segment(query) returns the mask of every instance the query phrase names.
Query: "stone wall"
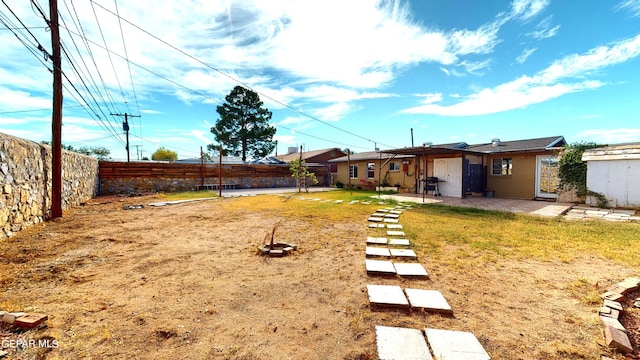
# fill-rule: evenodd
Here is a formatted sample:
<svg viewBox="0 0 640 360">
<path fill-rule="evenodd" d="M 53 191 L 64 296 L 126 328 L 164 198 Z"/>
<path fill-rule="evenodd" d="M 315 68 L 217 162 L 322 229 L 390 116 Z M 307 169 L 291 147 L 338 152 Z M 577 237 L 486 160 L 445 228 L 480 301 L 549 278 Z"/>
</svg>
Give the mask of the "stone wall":
<svg viewBox="0 0 640 360">
<path fill-rule="evenodd" d="M 51 147 L 0 133 L 0 238 L 11 236 L 16 232 L 49 218 L 51 213 L 52 193 L 51 166 L 52 154 Z M 62 196 L 62 208 L 66 209 L 83 203 L 97 194 L 98 186 L 98 160 L 88 156 L 63 150 L 62 163 L 63 191 Z"/>
</svg>

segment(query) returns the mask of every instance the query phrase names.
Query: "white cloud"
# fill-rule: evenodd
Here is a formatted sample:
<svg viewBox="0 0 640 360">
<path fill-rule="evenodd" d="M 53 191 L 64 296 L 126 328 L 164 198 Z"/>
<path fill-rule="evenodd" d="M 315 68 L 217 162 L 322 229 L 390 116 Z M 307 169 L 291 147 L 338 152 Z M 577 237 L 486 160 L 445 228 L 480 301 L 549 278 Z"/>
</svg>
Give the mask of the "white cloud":
<svg viewBox="0 0 640 360">
<path fill-rule="evenodd" d="M 354 106 L 347 103 L 336 103 L 331 105 L 324 108 L 318 109 L 314 111 L 314 115 L 322 120 L 327 121 L 337 121 L 344 117 L 348 113 L 354 110 Z"/>
<path fill-rule="evenodd" d="M 424 98 L 421 102 L 421 103 L 426 105 L 436 103 L 442 101 L 442 94 L 440 93 L 429 93 L 425 94 L 416 94 L 417 97 L 421 97 Z"/>
<path fill-rule="evenodd" d="M 516 62 L 519 64 L 523 64 L 537 49 L 538 48 L 527 48 L 522 51 L 522 53 L 516 58 Z"/>
<path fill-rule="evenodd" d="M 640 142 L 640 128 L 621 128 L 617 129 L 591 129 L 582 131 L 576 135 L 576 137 L 583 138 L 599 143 L 610 144 L 623 143 L 636 142 Z"/>
<path fill-rule="evenodd" d="M 210 132 L 206 132 L 201 130 L 190 130 L 191 134 L 197 139 L 208 144 L 214 142 L 213 136 Z M 206 136 L 209 135 L 210 137 Z"/>
<path fill-rule="evenodd" d="M 289 145 L 296 144 L 296 140 L 295 136 L 291 135 L 274 135 L 273 140 L 277 140 L 279 145 L 281 144 L 285 145 Z"/>
<path fill-rule="evenodd" d="M 511 5 L 512 11 L 512 15 L 526 21 L 542 12 L 549 6 L 550 0 L 514 0 Z"/>
<path fill-rule="evenodd" d="M 625 10 L 632 12 L 633 16 L 636 17 L 640 17 L 640 0 L 623 0 L 614 8 L 616 11 Z"/>
<path fill-rule="evenodd" d="M 149 109 L 142 109 L 141 108 L 140 113 L 154 115 L 163 114 L 163 112 L 155 110 Z"/>
<path fill-rule="evenodd" d="M 488 114 L 511 110 L 546 101 L 570 93 L 594 89 L 603 86 L 603 82 L 592 80 L 584 80 L 591 72 L 632 59 L 640 55 L 640 34 L 635 37 L 617 42 L 608 46 L 602 46 L 595 48 L 584 54 L 574 54 L 556 61 L 548 67 L 532 76 L 523 76 L 510 82 L 505 83 L 492 88 L 486 88 L 461 99 L 452 105 L 445 105 L 433 103 L 419 106 L 403 110 L 402 113 L 415 114 L 436 114 L 446 116 L 467 116 Z M 578 77 L 580 81 L 571 81 Z"/>
<path fill-rule="evenodd" d="M 540 40 L 553 37 L 555 36 L 560 28 L 560 25 L 553 25 L 552 20 L 553 16 L 548 16 L 537 24 L 534 31 L 527 33 L 526 35 L 533 38 Z"/>
</svg>

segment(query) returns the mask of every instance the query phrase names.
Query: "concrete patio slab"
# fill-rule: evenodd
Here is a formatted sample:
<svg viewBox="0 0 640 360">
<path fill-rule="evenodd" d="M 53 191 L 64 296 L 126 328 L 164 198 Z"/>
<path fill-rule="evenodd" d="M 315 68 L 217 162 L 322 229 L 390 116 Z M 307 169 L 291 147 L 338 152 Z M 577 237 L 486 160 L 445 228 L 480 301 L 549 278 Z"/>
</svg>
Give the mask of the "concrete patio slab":
<svg viewBox="0 0 640 360">
<path fill-rule="evenodd" d="M 387 224 L 387 228 L 392 229 L 401 229 L 404 227 L 400 224 Z"/>
<path fill-rule="evenodd" d="M 412 308 L 423 309 L 426 311 L 440 312 L 450 314 L 452 313 L 452 309 L 444 297 L 439 291 L 433 290 L 412 289 L 408 288 L 404 290 Z"/>
<path fill-rule="evenodd" d="M 393 263 L 396 273 L 401 276 L 428 277 L 428 273 L 420 263 Z"/>
<path fill-rule="evenodd" d="M 386 214 L 384 213 L 377 212 L 373 214 L 370 215 L 373 217 L 379 217 L 384 218 Z"/>
<path fill-rule="evenodd" d="M 385 226 L 384 224 L 380 224 L 372 223 L 373 224 L 369 224 L 369 228 L 384 228 Z"/>
<path fill-rule="evenodd" d="M 386 218 L 385 218 L 382 220 L 386 223 L 398 223 L 399 221 L 398 219 Z"/>
<path fill-rule="evenodd" d="M 391 256 L 395 257 L 404 258 L 417 258 L 417 255 L 413 250 L 409 249 L 390 249 L 390 252 Z"/>
<path fill-rule="evenodd" d="M 373 222 L 382 222 L 383 220 L 383 218 L 382 217 L 378 217 L 372 216 L 368 218 L 368 221 Z"/>
<path fill-rule="evenodd" d="M 367 244 L 386 245 L 387 243 L 387 238 L 383 237 L 367 237 Z"/>
<path fill-rule="evenodd" d="M 377 209 L 376 212 L 381 213 L 387 213 L 390 211 L 387 209 Z"/>
<path fill-rule="evenodd" d="M 491 359 L 473 333 L 456 331 L 426 328 L 425 333 L 436 360 L 489 360 Z"/>
<path fill-rule="evenodd" d="M 392 262 L 391 261 L 375 260 L 370 260 L 365 260 L 366 269 L 368 274 L 374 274 L 387 275 L 396 274 L 396 271 Z"/>
<path fill-rule="evenodd" d="M 402 214 L 402 211 L 400 210 L 390 210 L 389 212 L 393 214 Z"/>
<path fill-rule="evenodd" d="M 367 285 L 367 288 L 370 305 L 375 306 L 398 307 L 408 308 L 409 303 L 405 295 L 400 286 L 380 285 Z"/>
<path fill-rule="evenodd" d="M 389 239 L 388 241 L 388 245 L 393 246 L 410 246 L 410 241 L 407 239 L 399 239 L 395 238 L 393 239 Z"/>
<path fill-rule="evenodd" d="M 376 340 L 379 360 L 434 360 L 430 353 L 423 335 L 419 330 L 406 328 L 380 326 L 376 326 Z"/>
<path fill-rule="evenodd" d="M 405 232 L 401 231 L 393 230 L 389 230 L 391 231 L 387 231 L 387 235 L 390 236 L 404 236 L 406 235 Z"/>
<path fill-rule="evenodd" d="M 366 256 L 369 257 L 391 257 L 390 252 L 388 248 L 374 247 L 366 247 Z"/>
<path fill-rule="evenodd" d="M 397 214 L 388 213 L 384 215 L 384 217 L 397 219 L 401 215 Z"/>
</svg>

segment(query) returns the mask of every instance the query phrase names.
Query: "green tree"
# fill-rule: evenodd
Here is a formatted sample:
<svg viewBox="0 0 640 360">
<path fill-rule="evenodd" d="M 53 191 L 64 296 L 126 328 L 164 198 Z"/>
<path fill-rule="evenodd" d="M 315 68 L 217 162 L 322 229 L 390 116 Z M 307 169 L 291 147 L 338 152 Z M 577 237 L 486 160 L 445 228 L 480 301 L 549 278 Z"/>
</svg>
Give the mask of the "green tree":
<svg viewBox="0 0 640 360">
<path fill-rule="evenodd" d="M 62 149 L 98 158 L 100 160 L 110 160 L 110 150 L 104 147 L 88 147 L 84 146 L 79 148 L 75 148 L 71 145 L 61 144 Z M 51 146 L 51 141 L 41 141 L 41 143 L 47 145 Z"/>
<path fill-rule="evenodd" d="M 308 181 L 311 181 L 315 184 L 319 183 L 315 174 L 315 173 L 310 172 L 305 160 L 296 159 L 290 162 L 290 170 L 292 175 L 296 180 L 298 192 L 301 192 L 301 187 L 304 185 L 306 192 L 308 192 Z"/>
<path fill-rule="evenodd" d="M 223 144 L 223 155 L 242 156 L 242 160 L 246 161 L 248 155 L 253 158 L 261 158 L 271 153 L 275 147 L 275 143 L 272 139 L 276 132 L 276 128 L 268 124 L 273 114 L 265 108 L 257 93 L 241 86 L 237 86 L 226 96 L 224 104 L 217 106 L 217 111 L 220 116 L 215 125 L 211 130 L 216 141 Z M 209 145 L 208 149 L 217 148 L 217 145 Z"/>
<path fill-rule="evenodd" d="M 603 195 L 588 190 L 587 185 L 587 163 L 581 160 L 583 153 L 587 150 L 603 146 L 592 142 L 579 142 L 570 145 L 566 145 L 561 151 L 558 175 L 561 187 L 566 187 L 575 189 L 578 196 L 583 196 L 590 195 L 596 197 L 603 207 L 607 207 L 606 200 Z"/>
<path fill-rule="evenodd" d="M 157 161 L 167 161 L 172 162 L 176 160 L 178 156 L 176 152 L 165 148 L 164 147 L 160 147 L 152 154 L 151 159 Z"/>
</svg>

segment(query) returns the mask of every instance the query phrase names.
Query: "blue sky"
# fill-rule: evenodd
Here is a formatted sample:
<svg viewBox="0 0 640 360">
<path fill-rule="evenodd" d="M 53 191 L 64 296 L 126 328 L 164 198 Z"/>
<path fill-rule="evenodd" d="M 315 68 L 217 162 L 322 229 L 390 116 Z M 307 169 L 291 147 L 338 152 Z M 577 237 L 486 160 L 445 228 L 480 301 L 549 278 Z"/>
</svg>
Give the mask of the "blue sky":
<svg viewBox="0 0 640 360">
<path fill-rule="evenodd" d="M 573 0 L 497 0 L 485 2 L 471 0 L 355 1 L 331 0 L 153 1 L 59 0 L 63 43 L 72 59 L 63 61 L 63 71 L 83 96 L 78 96 L 66 80 L 62 142 L 74 146 L 104 146 L 111 150 L 113 159 L 126 159 L 121 119 L 110 112 L 142 115 L 130 120 L 131 159 L 149 155 L 160 146 L 175 150 L 180 158 L 197 157 L 201 148 L 214 141 L 209 130 L 218 118 L 216 107 L 235 85 L 242 84 L 256 90 L 272 113 L 280 155 L 289 147 L 304 145 L 306 151 L 332 147 L 350 148 L 356 152 L 410 146 L 413 127 L 415 144 L 457 142 L 484 143 L 496 138 L 511 140 L 562 135 L 570 142 L 589 141 L 608 143 L 640 142 L 640 0 L 591 1 Z M 50 33 L 42 29 L 45 23 L 35 8 L 23 1 L 7 1 L 8 6 L 32 32 L 14 30 L 28 46 L 24 46 L 0 21 L 0 132 L 36 141 L 51 140 L 51 75 L 35 42 L 50 50 Z M 21 25 L 5 5 L 0 5 L 0 18 L 10 27 Z M 47 3 L 40 0 L 44 12 L 48 15 Z"/>
</svg>

